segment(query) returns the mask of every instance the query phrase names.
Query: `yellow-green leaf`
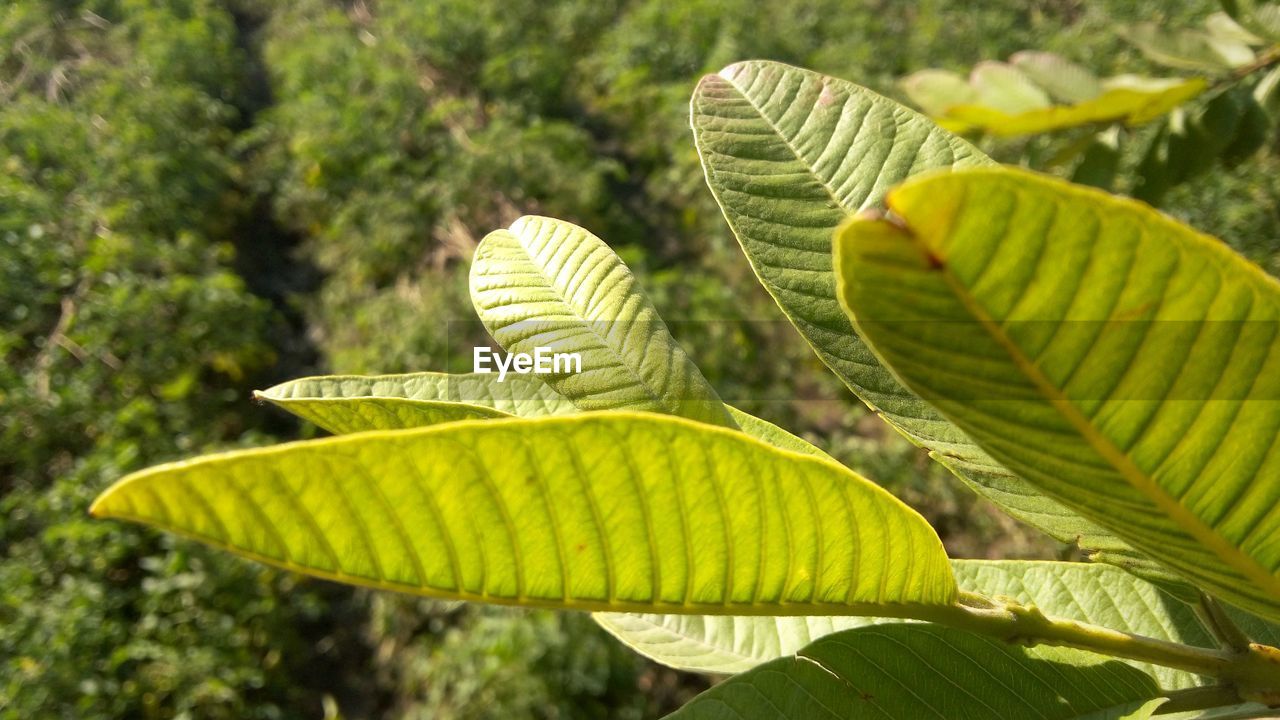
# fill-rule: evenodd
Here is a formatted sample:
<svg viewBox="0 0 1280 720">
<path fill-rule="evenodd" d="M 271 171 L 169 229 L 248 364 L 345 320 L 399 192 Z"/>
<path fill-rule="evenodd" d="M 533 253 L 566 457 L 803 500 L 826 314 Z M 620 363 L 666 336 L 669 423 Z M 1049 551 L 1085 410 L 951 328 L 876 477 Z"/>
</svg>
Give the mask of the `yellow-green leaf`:
<svg viewBox="0 0 1280 720">
<path fill-rule="evenodd" d="M 531 417 L 571 414 L 578 411 L 574 405 L 536 377 L 512 374 L 499 383 L 496 374 L 453 374 L 426 372 L 410 374 L 369 376 L 320 376 L 295 379 L 256 393 L 255 397 L 272 403 L 335 434 L 340 434 L 378 429 L 400 429 L 463 420 L 516 416 Z"/>
<path fill-rule="evenodd" d="M 1070 105 L 1053 105 L 1016 113 L 1007 112 L 994 107 L 974 104 L 952 106 L 944 117 L 998 136 L 1011 136 L 1043 133 L 1098 123 L 1119 122 L 1129 126 L 1136 126 L 1149 122 L 1201 94 L 1208 84 L 1202 79 L 1160 81 L 1122 76 L 1105 82 L 1106 91 L 1094 98 Z"/>
<path fill-rule="evenodd" d="M 895 218 L 854 220 L 839 233 L 836 246 L 841 300 L 879 356 L 912 388 L 1019 475 L 1209 591 L 1271 620 L 1280 616 L 1280 284 L 1217 242 L 1138 203 L 1022 171 L 992 169 L 917 178 L 892 191 L 888 201 Z"/>
<path fill-rule="evenodd" d="M 561 415 L 580 413 L 572 403 L 535 377 L 511 376 L 499 384 L 494 374 L 474 374 L 414 373 L 398 375 L 364 376 L 316 376 L 283 383 L 255 395 L 336 434 L 381 430 L 406 429 L 462 420 Z M 726 406 L 730 415 L 744 433 L 779 448 L 826 458 L 831 456 L 812 444 L 772 423 L 730 406 Z"/>
<path fill-rule="evenodd" d="M 146 523 L 273 565 L 329 579 L 441 598 L 576 609 L 709 614 L 863 614 L 907 606 L 952 604 L 958 592 L 939 539 L 923 518 L 882 489 L 832 461 L 776 449 L 733 430 L 648 413 L 594 413 L 572 417 L 453 423 L 412 430 L 371 432 L 217 455 L 152 468 L 125 478 L 97 498 L 92 513 Z"/>
<path fill-rule="evenodd" d="M 601 239 L 573 224 L 549 218 L 526 216 L 513 223 L 510 229 L 491 232 L 476 248 L 470 278 L 472 301 L 483 323 L 499 344 L 509 352 L 533 354 L 540 346 L 556 353 L 578 353 L 581 372 L 539 375 L 542 380 L 582 410 L 640 410 L 664 413 L 731 427 L 735 425 L 717 394 L 674 339 L 624 263 Z"/>
<path fill-rule="evenodd" d="M 916 173 L 947 167 L 960 168 L 994 164 L 969 143 L 944 131 L 919 114 L 853 83 L 778 63 L 755 61 L 735 64 L 702 79 L 692 100 L 692 125 L 708 183 L 760 281 L 819 357 L 868 406 L 979 492 L 1016 517 L 1067 543 L 1077 543 L 1092 554 L 1151 576 L 1161 569 L 1101 528 L 1053 500 L 993 460 L 953 424 L 899 383 L 858 337 L 838 304 L 831 258 L 831 238 L 839 224 L 863 209 L 878 207 L 887 189 Z"/>
</svg>

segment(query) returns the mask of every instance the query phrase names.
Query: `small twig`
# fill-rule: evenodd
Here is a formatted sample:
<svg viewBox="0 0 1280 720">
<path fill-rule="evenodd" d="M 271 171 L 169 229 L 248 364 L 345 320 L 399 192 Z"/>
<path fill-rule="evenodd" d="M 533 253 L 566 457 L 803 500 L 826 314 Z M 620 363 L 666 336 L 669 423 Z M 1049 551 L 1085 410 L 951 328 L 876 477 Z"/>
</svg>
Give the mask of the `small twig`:
<svg viewBox="0 0 1280 720">
<path fill-rule="evenodd" d="M 1245 65 L 1235 68 L 1229 73 L 1212 84 L 1208 89 L 1209 93 L 1235 83 L 1256 72 L 1267 69 L 1280 63 L 1280 46 L 1274 46 L 1264 51 L 1256 57 L 1254 61 Z"/>
</svg>

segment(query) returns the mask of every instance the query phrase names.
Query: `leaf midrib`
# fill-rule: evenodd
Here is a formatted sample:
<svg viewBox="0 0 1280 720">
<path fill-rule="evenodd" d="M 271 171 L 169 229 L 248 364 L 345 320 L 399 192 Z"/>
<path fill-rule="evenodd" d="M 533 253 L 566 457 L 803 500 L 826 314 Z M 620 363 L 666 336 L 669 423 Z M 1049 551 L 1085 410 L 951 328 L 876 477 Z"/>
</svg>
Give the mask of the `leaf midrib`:
<svg viewBox="0 0 1280 720">
<path fill-rule="evenodd" d="M 1029 380 L 1046 401 L 1061 413 L 1080 436 L 1132 486 L 1144 495 L 1192 537 L 1265 590 L 1280 595 L 1280 580 L 1254 559 L 1237 548 L 1231 542 L 1189 510 L 1142 470 L 1118 447 L 1098 430 L 1071 400 L 1045 376 L 953 273 L 945 257 L 940 257 L 904 219 L 897 227 L 936 266 L 948 288 L 964 308 L 1005 351 L 1016 368 Z M 891 196 L 887 202 L 900 218 L 905 218 L 902 211 L 894 207 Z"/>
<path fill-rule="evenodd" d="M 747 93 L 746 89 L 738 85 L 735 80 L 721 73 L 717 75 L 737 91 L 740 95 L 779 138 L 796 159 L 827 194 L 838 209 L 844 212 L 846 216 L 852 215 L 853 211 L 846 202 L 839 199 L 835 192 L 817 170 L 799 151 L 781 129 Z"/>
</svg>

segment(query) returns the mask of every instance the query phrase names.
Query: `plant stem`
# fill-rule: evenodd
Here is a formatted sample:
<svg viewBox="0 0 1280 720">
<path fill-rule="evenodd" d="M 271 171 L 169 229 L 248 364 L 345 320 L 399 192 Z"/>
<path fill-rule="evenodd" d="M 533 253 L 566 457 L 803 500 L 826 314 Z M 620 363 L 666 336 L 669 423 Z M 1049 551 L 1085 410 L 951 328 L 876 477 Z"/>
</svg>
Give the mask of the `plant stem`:
<svg viewBox="0 0 1280 720">
<path fill-rule="evenodd" d="M 1267 69 L 1274 65 L 1280 63 L 1280 46 L 1273 46 L 1259 54 L 1254 61 L 1234 69 L 1228 74 L 1224 76 L 1210 86 L 1209 91 L 1216 90 L 1235 83 L 1258 71 Z"/>
<path fill-rule="evenodd" d="M 906 616 L 937 623 L 1029 646 L 1044 644 L 1082 649 L 1113 657 L 1144 662 L 1216 678 L 1222 687 L 1231 690 L 1230 702 L 1251 701 L 1280 708 L 1280 649 L 1251 642 L 1238 649 L 1220 649 L 1202 648 L 1133 634 L 1074 620 L 1047 616 L 1038 607 L 996 600 L 971 592 L 961 592 L 957 602 L 948 606 L 916 606 Z"/>
<path fill-rule="evenodd" d="M 1208 594 L 1201 592 L 1200 601 L 1196 609 L 1198 615 L 1205 626 L 1222 644 L 1223 648 L 1237 652 L 1247 652 L 1250 647 L 1251 641 L 1237 626 L 1219 602 Z"/>
<path fill-rule="evenodd" d="M 1233 653 L 1215 649 L 1200 648 L 1142 636 L 1068 619 L 1049 617 L 1033 606 L 999 603 L 979 595 L 962 593 L 960 602 L 948 608 L 938 622 L 1027 645 L 1045 644 L 1071 647 L 1088 650 L 1102 654 L 1150 663 L 1215 677 L 1219 677 L 1227 673 L 1235 658 Z"/>
</svg>

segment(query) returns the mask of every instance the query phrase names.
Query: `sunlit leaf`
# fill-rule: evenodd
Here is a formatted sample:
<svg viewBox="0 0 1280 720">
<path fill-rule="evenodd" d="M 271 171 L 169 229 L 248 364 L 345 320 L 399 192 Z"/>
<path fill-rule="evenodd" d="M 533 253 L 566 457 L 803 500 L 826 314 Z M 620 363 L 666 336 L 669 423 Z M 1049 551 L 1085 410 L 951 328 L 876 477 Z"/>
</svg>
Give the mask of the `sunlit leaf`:
<svg viewBox="0 0 1280 720">
<path fill-rule="evenodd" d="M 986 61 L 975 66 L 970 75 L 970 83 L 978 95 L 976 104 L 1004 113 L 1017 114 L 1048 107 L 1052 103 L 1047 93 L 1021 70 L 1005 63 Z"/>
<path fill-rule="evenodd" d="M 773 448 L 733 430 L 648 413 L 596 413 L 571 417 L 453 423 L 412 430 L 371 432 L 209 456 L 132 474 L 110 488 L 93 504 L 93 514 L 142 522 L 287 569 L 342 582 L 449 599 L 592 610 L 749 614 L 868 613 L 874 608 L 951 604 L 958 593 L 940 541 L 924 519 L 883 490 L 834 462 Z"/>
<path fill-rule="evenodd" d="M 1275 621 L 1280 614 L 1280 449 L 1280 351 L 1280 285 L 1212 238 L 1197 233 L 1140 204 L 1019 170 L 987 169 L 911 180 L 889 196 L 895 220 L 864 219 L 848 223 L 836 241 L 841 297 L 876 352 L 910 385 L 1008 467 L 1210 592 Z"/>
<path fill-rule="evenodd" d="M 486 328 L 507 352 L 532 354 L 541 346 L 554 353 L 579 354 L 582 371 L 537 376 L 583 410 L 627 409 L 660 412 L 727 426 L 735 425 L 717 394 L 678 345 L 624 263 L 603 241 L 578 226 L 554 219 L 528 216 L 518 219 L 509 229 L 491 232 L 476 249 L 470 279 L 473 304 Z"/>
<path fill-rule="evenodd" d="M 938 128 L 925 117 L 852 83 L 777 63 L 747 61 L 702 79 L 692 101 L 692 125 L 708 182 L 756 274 L 768 292 L 821 359 L 866 404 L 977 490 L 1014 516 L 1067 543 L 1077 543 L 1090 552 L 1146 574 L 1159 570 L 1116 538 L 1045 495 L 998 464 L 951 423 L 899 383 L 860 340 L 838 304 L 831 260 L 831 236 L 840 223 L 863 209 L 877 206 L 888 188 L 913 174 L 937 168 L 981 166 L 992 162 L 965 141 Z"/>
<path fill-rule="evenodd" d="M 1207 86 L 1203 79 L 1161 81 L 1121 76 L 1104 82 L 1105 91 L 1095 98 L 1071 105 L 1056 105 L 1018 113 L 1009 113 L 984 105 L 957 105 L 948 110 L 946 117 L 997 136 L 1011 136 L 1043 133 L 1100 123 L 1118 122 L 1131 126 L 1147 123 L 1201 94 Z"/>
<path fill-rule="evenodd" d="M 273 403 L 331 432 L 338 434 L 377 429 L 400 429 L 461 420 L 515 416 L 532 417 L 577 413 L 574 405 L 536 377 L 510 374 L 500 383 L 496 374 L 451 374 L 426 372 L 410 374 L 373 376 L 317 376 L 290 381 L 254 394 L 258 398 Z"/>
<path fill-rule="evenodd" d="M 978 98 L 977 91 L 960 75 L 945 70 L 927 69 L 912 74 L 902 79 L 899 84 L 903 91 L 913 103 L 931 115 L 940 116 L 955 105 L 975 103 Z"/>
<path fill-rule="evenodd" d="M 499 383 L 494 374 L 473 374 L 416 373 L 399 375 L 363 376 L 318 376 L 284 383 L 257 394 L 261 398 L 337 434 L 378 430 L 406 429 L 462 420 L 563 415 L 581 412 L 572 403 L 535 377 L 511 376 Z M 743 432 L 776 447 L 811 455 L 829 458 L 822 450 L 778 426 L 728 405 L 727 411 Z"/>
<path fill-rule="evenodd" d="M 1103 92 L 1103 85 L 1095 75 L 1083 67 L 1053 53 L 1033 51 L 1022 51 L 1010 57 L 1009 62 L 1053 97 L 1057 102 L 1069 104 L 1080 102 L 1094 98 Z"/>
<path fill-rule="evenodd" d="M 1127 28 L 1123 32 L 1124 37 L 1138 48 L 1145 56 L 1153 61 L 1170 67 L 1203 72 L 1223 70 L 1246 64 L 1254 60 L 1254 53 L 1246 43 L 1224 36 L 1215 36 L 1208 33 L 1194 30 L 1174 30 L 1163 28 L 1154 23 L 1140 23 Z"/>
</svg>

